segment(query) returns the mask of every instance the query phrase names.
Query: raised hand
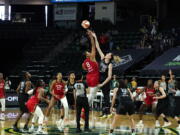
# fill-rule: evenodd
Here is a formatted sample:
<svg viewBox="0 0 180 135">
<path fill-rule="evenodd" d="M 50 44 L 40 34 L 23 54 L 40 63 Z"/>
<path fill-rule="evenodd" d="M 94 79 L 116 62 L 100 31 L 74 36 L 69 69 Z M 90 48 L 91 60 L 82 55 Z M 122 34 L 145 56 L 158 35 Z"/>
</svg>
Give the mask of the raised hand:
<svg viewBox="0 0 180 135">
<path fill-rule="evenodd" d="M 88 38 L 93 38 L 93 35 L 91 30 L 87 30 L 87 35 L 90 37 Z"/>
<path fill-rule="evenodd" d="M 96 39 L 97 37 L 95 32 L 92 32 L 92 36 Z"/>
</svg>

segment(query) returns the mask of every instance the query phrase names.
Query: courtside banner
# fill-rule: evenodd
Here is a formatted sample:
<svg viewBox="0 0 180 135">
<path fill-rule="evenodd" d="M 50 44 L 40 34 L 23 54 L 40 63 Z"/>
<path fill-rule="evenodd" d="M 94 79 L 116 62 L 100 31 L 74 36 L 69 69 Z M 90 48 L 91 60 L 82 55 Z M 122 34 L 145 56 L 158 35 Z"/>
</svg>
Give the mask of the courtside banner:
<svg viewBox="0 0 180 135">
<path fill-rule="evenodd" d="M 72 20 L 76 20 L 77 11 L 77 7 L 76 5 L 72 5 L 68 6 L 60 4 L 55 4 L 54 7 L 54 20 L 57 21 L 63 21 Z"/>
<path fill-rule="evenodd" d="M 148 65 L 143 69 L 142 68 L 141 74 L 144 75 L 160 75 L 165 74 L 167 75 L 170 68 L 172 70 L 175 75 L 180 76 L 180 47 L 175 47 L 177 48 L 173 48 L 165 52 L 164 53 L 164 54 L 160 56 L 156 59 L 150 64 Z"/>
<path fill-rule="evenodd" d="M 19 105 L 18 102 L 18 96 L 16 92 L 6 92 L 6 106 L 18 106 Z"/>
<path fill-rule="evenodd" d="M 13 92 L 10 91 L 8 92 L 6 92 L 6 98 L 5 96 L 6 103 L 6 107 L 18 107 L 19 106 L 18 99 L 18 94 L 16 92 L 12 91 Z M 40 106 L 46 106 L 46 103 L 44 102 L 40 102 Z"/>
<path fill-rule="evenodd" d="M 153 49 L 127 49 L 125 50 L 120 51 L 112 52 L 116 55 L 120 57 L 120 62 L 116 63 L 115 61 L 113 64 L 113 70 L 116 71 L 121 74 L 121 73 L 126 72 L 126 71 L 134 66 L 143 60 L 148 56 L 151 54 L 152 50 Z"/>
</svg>

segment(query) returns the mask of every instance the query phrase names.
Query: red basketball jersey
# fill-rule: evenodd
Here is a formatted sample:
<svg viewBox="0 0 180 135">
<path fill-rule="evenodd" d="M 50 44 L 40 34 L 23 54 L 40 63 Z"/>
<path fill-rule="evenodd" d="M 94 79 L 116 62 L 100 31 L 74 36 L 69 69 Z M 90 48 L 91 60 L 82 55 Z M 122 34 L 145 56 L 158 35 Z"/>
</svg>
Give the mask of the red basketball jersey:
<svg viewBox="0 0 180 135">
<path fill-rule="evenodd" d="M 57 80 L 52 87 L 54 92 L 54 94 L 58 96 L 58 99 L 60 99 L 64 97 L 65 95 L 65 84 L 61 82 L 57 82 Z"/>
<path fill-rule="evenodd" d="M 31 96 L 31 98 L 27 101 L 26 105 L 29 111 L 29 112 L 33 113 L 34 112 L 36 107 L 38 104 L 40 100 L 38 99 L 39 91 L 38 90 L 43 87 L 39 87 L 35 89 L 35 95 Z"/>
<path fill-rule="evenodd" d="M 5 84 L 5 81 L 3 80 L 1 81 L 0 82 L 0 98 L 5 98 L 4 88 Z"/>
<path fill-rule="evenodd" d="M 90 58 L 88 58 L 83 62 L 83 66 L 86 70 L 87 69 L 88 72 L 86 76 L 87 84 L 89 87 L 94 87 L 98 85 L 99 83 L 99 66 L 97 62 L 90 60 Z"/>
<path fill-rule="evenodd" d="M 83 66 L 87 69 L 89 75 L 90 74 L 99 73 L 99 67 L 97 62 L 90 60 L 90 58 L 89 58 L 85 59 L 85 61 L 83 62 Z"/>
<path fill-rule="evenodd" d="M 146 98 L 144 100 L 146 104 L 151 105 L 155 100 L 154 101 L 153 97 L 155 93 L 155 89 L 153 88 L 146 88 L 146 93 L 145 91 L 146 95 Z"/>
</svg>

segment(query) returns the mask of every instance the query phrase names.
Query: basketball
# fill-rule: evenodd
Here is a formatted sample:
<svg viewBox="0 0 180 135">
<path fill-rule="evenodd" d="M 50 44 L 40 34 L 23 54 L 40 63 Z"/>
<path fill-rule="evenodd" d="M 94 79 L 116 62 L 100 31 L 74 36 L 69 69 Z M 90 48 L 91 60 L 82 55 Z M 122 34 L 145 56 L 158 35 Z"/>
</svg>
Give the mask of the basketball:
<svg viewBox="0 0 180 135">
<path fill-rule="evenodd" d="M 83 20 L 81 24 L 81 25 L 84 29 L 88 29 L 90 26 L 90 22 L 87 20 Z"/>
</svg>

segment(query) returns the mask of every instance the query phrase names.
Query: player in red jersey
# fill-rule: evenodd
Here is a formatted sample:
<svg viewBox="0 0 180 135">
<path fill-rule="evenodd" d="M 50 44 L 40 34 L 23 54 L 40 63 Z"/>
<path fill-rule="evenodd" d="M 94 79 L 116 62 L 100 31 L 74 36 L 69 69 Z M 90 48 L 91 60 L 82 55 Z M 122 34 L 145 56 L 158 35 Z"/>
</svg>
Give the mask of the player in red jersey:
<svg viewBox="0 0 180 135">
<path fill-rule="evenodd" d="M 144 126 L 143 122 L 142 118 L 143 120 L 143 115 L 145 111 L 149 108 L 152 108 L 153 105 L 155 100 L 153 97 L 154 97 L 156 91 L 155 91 L 154 87 L 153 80 L 148 80 L 147 85 L 146 89 L 145 87 L 145 93 L 144 91 L 145 96 L 144 101 L 140 107 L 139 112 L 140 112 L 139 115 L 140 120 L 138 124 L 137 125 L 138 127 L 142 127 Z"/>
<path fill-rule="evenodd" d="M 5 109 L 5 91 L 4 90 L 5 82 L 3 78 L 3 73 L 0 73 L 0 97 L 1 109 L 1 113 L 2 111 L 0 120 L 5 120 L 5 115 L 4 117 Z"/>
<path fill-rule="evenodd" d="M 90 39 L 91 43 L 91 52 L 86 52 L 86 58 L 83 63 L 82 66 L 84 70 L 87 70 L 86 80 L 87 82 L 88 88 L 89 86 L 90 94 L 88 100 L 90 106 L 91 106 L 94 98 L 95 98 L 97 90 L 98 90 L 97 86 L 99 83 L 99 69 L 98 62 L 96 60 L 96 54 L 95 41 L 92 34 L 92 31 L 88 30 L 87 34 Z"/>
<path fill-rule="evenodd" d="M 55 105 L 56 101 L 60 100 L 63 106 L 64 110 L 64 116 L 61 116 L 61 119 L 57 122 L 61 124 L 58 124 L 59 131 L 60 130 L 62 129 L 62 124 L 65 123 L 63 122 L 68 120 L 68 113 L 69 109 L 67 100 L 65 94 L 66 93 L 65 88 L 65 83 L 62 79 L 62 74 L 60 73 L 58 73 L 56 77 L 57 79 L 53 81 L 50 89 L 51 91 L 52 96 L 48 107 L 45 114 L 46 118 L 45 116 L 45 121 L 47 121 L 50 114 L 50 112 L 53 106 Z"/>
<path fill-rule="evenodd" d="M 42 129 L 43 119 L 44 119 L 44 115 L 41 109 L 38 105 L 40 101 L 44 101 L 48 103 L 49 103 L 49 100 L 44 97 L 44 81 L 42 80 L 38 80 L 36 84 L 36 88 L 34 89 L 33 96 L 31 96 L 31 98 L 27 101 L 26 105 L 29 112 L 30 113 L 34 115 L 34 118 L 35 116 L 38 120 L 38 126 L 39 124 L 38 128 L 37 133 L 44 133 Z M 30 129 L 32 131 L 34 131 L 34 122 Z"/>
</svg>

